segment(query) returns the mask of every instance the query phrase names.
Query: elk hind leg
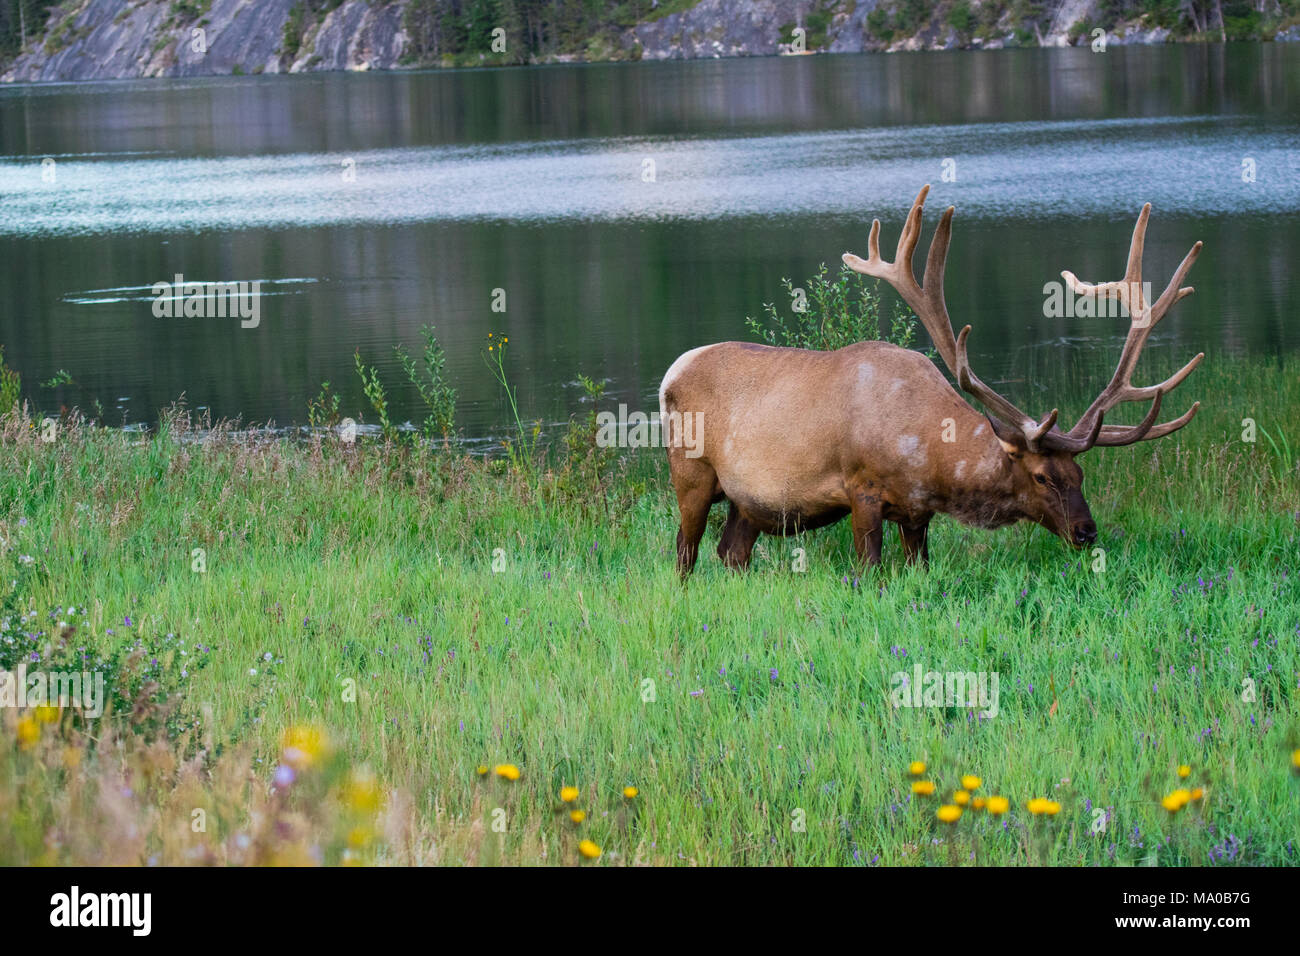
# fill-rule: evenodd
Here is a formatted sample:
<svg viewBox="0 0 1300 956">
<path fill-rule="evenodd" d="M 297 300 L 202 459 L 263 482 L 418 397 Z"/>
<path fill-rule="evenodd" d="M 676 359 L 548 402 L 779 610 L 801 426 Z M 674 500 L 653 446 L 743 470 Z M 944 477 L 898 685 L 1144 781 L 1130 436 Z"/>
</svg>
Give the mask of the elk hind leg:
<svg viewBox="0 0 1300 956">
<path fill-rule="evenodd" d="M 747 521 L 735 503 L 731 502 L 728 518 L 723 530 L 717 551 L 719 556 L 727 567 L 739 570 L 747 568 L 751 560 L 752 550 L 760 532 L 754 525 Z"/>
<path fill-rule="evenodd" d="M 919 563 L 923 566 L 928 566 L 929 562 L 928 541 L 928 530 L 930 518 L 926 517 L 922 522 L 911 525 L 899 524 L 899 530 L 907 564 L 915 564 Z"/>
<path fill-rule="evenodd" d="M 850 506 L 853 540 L 856 554 L 859 562 L 868 567 L 880 565 L 883 540 L 883 509 L 879 498 L 864 491 L 856 491 L 851 494 Z"/>
<path fill-rule="evenodd" d="M 669 462 L 674 465 L 672 477 L 677 497 L 681 521 L 677 537 L 677 569 L 683 580 L 691 573 L 697 561 L 699 545 L 704 533 L 711 506 L 721 492 L 716 473 L 712 467 L 697 461 L 683 459 Z"/>
</svg>

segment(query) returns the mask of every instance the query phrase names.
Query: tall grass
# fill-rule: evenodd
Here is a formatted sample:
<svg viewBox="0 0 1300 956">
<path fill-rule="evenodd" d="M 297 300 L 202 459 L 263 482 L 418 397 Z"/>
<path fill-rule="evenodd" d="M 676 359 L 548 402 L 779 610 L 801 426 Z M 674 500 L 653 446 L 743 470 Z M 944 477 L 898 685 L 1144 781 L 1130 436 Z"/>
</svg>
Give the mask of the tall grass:
<svg viewBox="0 0 1300 956">
<path fill-rule="evenodd" d="M 28 416 L 7 415 L 0 438 L 0 666 L 95 665 L 114 675 L 114 714 L 91 722 L 72 712 L 0 712 L 0 863 L 577 862 L 583 837 L 602 847 L 601 863 L 998 864 L 1295 863 L 1300 804 L 1290 753 L 1300 745 L 1300 477 L 1286 449 L 1297 447 L 1300 387 L 1295 368 L 1227 362 L 1202 368 L 1185 387 L 1205 399 L 1201 415 L 1178 436 L 1083 458 L 1105 566 L 1027 525 L 986 533 L 939 518 L 932 527 L 930 570 L 905 567 L 891 538 L 883 568 L 857 572 L 846 524 L 788 540 L 762 538 L 749 573 L 728 573 L 707 549 L 686 586 L 673 571 L 676 512 L 661 451 L 630 453 L 616 471 L 583 475 L 559 461 L 522 471 L 456 455 L 443 444 L 339 443 L 325 431 L 302 443 L 216 429 L 200 437 L 180 409 L 147 437 L 64 421 L 52 443 Z M 998 673 L 999 715 L 983 720 L 967 707 L 892 708 L 893 674 L 922 670 Z M 983 778 L 976 795 L 1008 797 L 1008 813 L 971 810 L 950 827 L 934 816 L 967 772 Z M 1195 786 L 1203 795 L 1174 813 L 1160 803 L 1172 789 Z M 907 765 L 924 760 L 934 796 L 913 794 Z M 1255 419 L 1272 439 L 1242 442 L 1243 418 Z M 1029 813 L 1030 798 L 1057 802 L 1059 813 Z M 491 772 L 498 763 L 518 766 L 517 781 Z M 581 790 L 571 805 L 557 796 L 566 783 Z M 792 571 L 796 547 L 805 550 L 807 571 Z"/>
</svg>

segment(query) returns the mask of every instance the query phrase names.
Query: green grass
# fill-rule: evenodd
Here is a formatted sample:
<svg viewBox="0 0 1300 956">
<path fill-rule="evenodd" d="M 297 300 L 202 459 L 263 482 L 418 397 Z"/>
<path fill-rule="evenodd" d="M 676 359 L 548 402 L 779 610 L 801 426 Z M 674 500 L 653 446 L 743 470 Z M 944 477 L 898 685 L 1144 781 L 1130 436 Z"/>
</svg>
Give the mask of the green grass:
<svg viewBox="0 0 1300 956">
<path fill-rule="evenodd" d="M 286 727 L 324 726 L 346 766 L 370 768 L 388 794 L 367 862 L 573 862 L 578 834 L 606 848 L 601 863 L 864 864 L 1295 863 L 1300 803 L 1290 752 L 1300 744 L 1300 477 L 1277 449 L 1299 445 L 1300 381 L 1295 368 L 1225 363 L 1201 368 L 1181 390 L 1204 400 L 1202 414 L 1178 436 L 1083 458 L 1106 566 L 1027 525 L 990 533 L 935 520 L 929 571 L 905 568 L 892 535 L 882 570 L 859 575 L 845 524 L 787 541 L 764 537 L 750 573 L 727 573 L 713 554 L 723 510 L 717 507 L 695 576 L 683 587 L 672 569 L 676 514 L 661 450 L 636 453 L 601 494 L 565 492 L 554 472 L 533 476 L 437 450 L 262 442 L 226 434 L 195 443 L 180 416 L 152 438 L 75 426 L 48 443 L 10 416 L 0 466 L 0 562 L 9 630 L 0 633 L 0 665 L 35 647 L 57 657 L 57 618 L 76 627 L 65 643 L 104 655 L 138 641 L 157 701 L 172 691 L 171 734 L 121 774 L 140 776 L 135 804 L 112 811 L 68 792 L 95 767 L 118 774 L 118 759 L 66 717 L 26 751 L 14 745 L 14 713 L 0 714 L 0 863 L 240 860 L 234 846 L 260 800 L 297 815 L 297 843 L 328 863 L 340 859 L 306 797 L 277 804 L 267 789 Z M 999 716 L 977 721 L 970 708 L 891 708 L 891 675 L 919 661 L 925 670 L 999 673 Z M 906 765 L 922 758 L 943 795 L 968 771 L 1012 803 L 1004 818 L 970 813 L 952 830 L 934 821 L 936 799 L 911 796 Z M 1206 799 L 1171 817 L 1158 803 L 1186 763 Z M 562 783 L 578 784 L 587 822 L 560 826 L 556 795 Z M 193 809 L 225 801 L 206 835 L 185 826 Z M 517 783 L 478 777 L 476 765 L 518 764 Z M 1061 802 L 1058 816 L 1031 818 L 1023 805 L 1033 796 Z M 1273 441 L 1241 442 L 1243 417 L 1265 426 Z M 255 784 L 230 784 L 233 754 L 243 755 Z M 118 835 L 124 816 L 140 822 L 140 837 L 119 846 Z M 86 751 L 75 771 L 57 764 L 71 747 Z M 791 571 L 794 548 L 806 549 L 807 572 Z M 505 834 L 491 831 L 495 808 L 504 808 Z M 206 551 L 206 571 L 192 571 L 194 548 Z M 1111 811 L 1103 833 L 1090 807 Z M 50 830 L 86 836 L 48 843 Z"/>
</svg>

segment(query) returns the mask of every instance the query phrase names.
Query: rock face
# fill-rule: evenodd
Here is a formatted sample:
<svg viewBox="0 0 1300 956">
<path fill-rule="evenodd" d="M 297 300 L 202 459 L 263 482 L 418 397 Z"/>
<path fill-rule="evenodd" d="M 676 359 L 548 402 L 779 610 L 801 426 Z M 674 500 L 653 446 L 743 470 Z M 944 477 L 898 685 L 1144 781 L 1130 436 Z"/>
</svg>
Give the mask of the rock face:
<svg viewBox="0 0 1300 956">
<path fill-rule="evenodd" d="M 804 26 L 806 39 L 815 39 L 809 27 L 810 15 L 831 16 L 823 48 L 836 52 L 862 52 L 866 47 L 865 19 L 876 6 L 876 0 L 860 0 L 856 3 L 825 4 L 809 0 L 702 0 L 693 7 L 629 29 L 623 36 L 623 49 L 639 49 L 641 58 L 654 60 L 778 54 L 792 52 L 792 26 Z"/>
<path fill-rule="evenodd" d="M 156 76 L 188 76 L 316 70 L 393 69 L 400 64 L 408 42 L 401 24 L 408 0 L 385 3 L 350 0 L 333 10 L 308 32 L 292 59 L 284 51 L 284 34 L 297 0 L 214 0 L 197 18 L 175 13 L 172 0 L 84 0 L 64 6 L 53 14 L 44 42 L 33 42 L 0 79 L 9 82 L 76 81 Z"/>
<path fill-rule="evenodd" d="M 399 65 L 409 41 L 401 27 L 406 7 L 405 1 L 373 5 L 362 0 L 350 0 L 329 13 L 311 37 L 303 45 L 303 50 L 290 69 L 291 73 L 311 69 L 342 70 L 392 69 Z"/>
<path fill-rule="evenodd" d="M 396 69 L 407 65 L 412 43 L 403 26 L 410 0 L 347 0 L 318 20 L 309 16 L 304 29 L 300 0 L 67 0 L 50 15 L 44 38 L 33 40 L 0 77 L 6 82 L 77 81 L 155 76 L 185 76 L 341 70 Z M 941 17 L 934 16 L 912 36 L 894 37 L 888 45 L 870 34 L 866 20 L 884 0 L 701 0 L 688 8 L 627 28 L 603 49 L 611 58 L 676 59 L 800 53 L 792 29 L 803 26 L 806 51 L 845 53 L 882 50 L 952 49 L 963 46 L 990 49 L 1016 42 L 1009 6 L 989 38 L 960 37 Z M 1091 25 L 1100 21 L 1101 0 L 1061 0 L 1044 32 L 1034 39 L 1044 47 L 1092 42 Z M 1168 43 L 1169 31 L 1137 22 L 1112 25 L 1105 36 L 1107 44 Z M 1293 27 L 1277 35 L 1278 40 L 1300 39 L 1300 28 Z M 548 58 L 566 62 L 582 58 L 571 53 Z M 970 0 L 975 12 L 982 0 Z"/>
</svg>

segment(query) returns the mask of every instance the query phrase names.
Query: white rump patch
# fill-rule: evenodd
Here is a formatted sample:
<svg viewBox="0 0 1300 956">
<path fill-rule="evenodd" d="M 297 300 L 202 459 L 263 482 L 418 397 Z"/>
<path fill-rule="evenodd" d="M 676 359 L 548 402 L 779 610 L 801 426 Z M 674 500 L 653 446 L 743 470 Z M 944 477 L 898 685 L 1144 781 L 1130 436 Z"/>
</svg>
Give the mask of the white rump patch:
<svg viewBox="0 0 1300 956">
<path fill-rule="evenodd" d="M 713 345 L 706 345 L 689 350 L 678 357 L 670 367 L 663 378 L 659 392 L 659 399 L 661 420 L 666 419 L 669 411 L 666 406 L 665 397 L 667 388 L 682 374 L 697 355 L 706 350 L 715 346 Z"/>
</svg>

